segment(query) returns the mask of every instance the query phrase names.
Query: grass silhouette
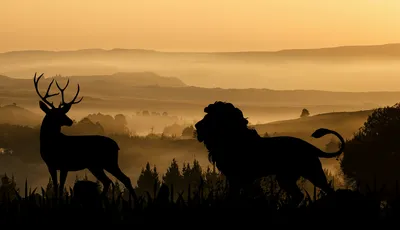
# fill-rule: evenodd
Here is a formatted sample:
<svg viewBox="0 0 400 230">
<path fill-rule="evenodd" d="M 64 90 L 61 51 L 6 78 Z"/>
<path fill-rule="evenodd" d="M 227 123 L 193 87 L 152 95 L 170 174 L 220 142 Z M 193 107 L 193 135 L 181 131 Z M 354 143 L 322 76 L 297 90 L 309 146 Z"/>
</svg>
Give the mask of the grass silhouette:
<svg viewBox="0 0 400 230">
<path fill-rule="evenodd" d="M 107 198 L 98 196 L 100 191 L 84 187 L 79 192 L 76 185 L 83 181 L 77 181 L 74 187 L 65 192 L 64 196 L 60 198 L 48 197 L 44 188 L 31 190 L 26 182 L 23 192 L 15 190 L 3 195 L 0 205 L 0 220 L 4 223 L 8 222 L 19 223 L 25 222 L 29 223 L 72 222 L 81 223 L 85 222 L 118 223 L 137 223 L 141 221 L 147 222 L 159 217 L 166 217 L 178 220 L 182 218 L 198 221 L 203 218 L 214 218 L 216 222 L 221 221 L 230 221 L 221 216 L 225 211 L 241 218 L 241 220 L 266 221 L 277 222 L 290 220 L 301 221 L 307 218 L 312 218 L 327 221 L 335 219 L 357 221 L 391 220 L 400 216 L 398 200 L 383 202 L 378 199 L 378 192 L 372 191 L 367 194 L 362 194 L 356 190 L 338 189 L 334 195 L 327 196 L 316 190 L 312 198 L 306 191 L 306 200 L 298 207 L 293 205 L 290 199 L 280 192 L 271 194 L 262 192 L 254 196 L 234 198 L 230 197 L 227 189 L 209 192 L 205 194 L 201 186 L 188 196 L 178 195 L 177 200 L 173 196 L 173 185 L 169 189 L 164 183 L 156 192 L 154 197 L 147 192 L 139 198 L 138 202 L 134 202 L 125 193 L 115 194 L 113 186 Z M 12 199 L 10 195 L 16 195 Z"/>
</svg>

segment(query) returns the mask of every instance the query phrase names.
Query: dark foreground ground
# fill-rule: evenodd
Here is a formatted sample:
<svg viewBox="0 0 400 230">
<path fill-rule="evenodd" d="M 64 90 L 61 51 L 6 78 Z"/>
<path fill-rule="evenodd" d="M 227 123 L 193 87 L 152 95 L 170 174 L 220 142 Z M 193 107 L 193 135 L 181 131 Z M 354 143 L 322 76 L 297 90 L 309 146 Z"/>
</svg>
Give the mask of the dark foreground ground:
<svg viewBox="0 0 400 230">
<path fill-rule="evenodd" d="M 214 223 L 221 222 L 226 224 L 231 223 L 252 221 L 252 223 L 265 223 L 269 222 L 286 223 L 293 221 L 304 221 L 309 222 L 322 221 L 326 223 L 334 221 L 356 221 L 361 224 L 377 221 L 385 221 L 394 220 L 400 217 L 400 211 L 397 207 L 397 200 L 389 204 L 379 201 L 372 195 L 361 195 L 358 191 L 344 190 L 337 190 L 335 194 L 328 196 L 320 195 L 316 197 L 307 197 L 304 203 L 298 207 L 294 207 L 289 200 L 275 195 L 262 194 L 252 197 L 230 199 L 222 192 L 209 193 L 205 196 L 202 192 L 195 193 L 191 198 L 175 197 L 171 196 L 168 187 L 162 187 L 154 198 L 149 194 L 145 194 L 136 204 L 127 194 L 111 195 L 107 199 L 101 198 L 98 192 L 90 187 L 72 190 L 70 194 L 61 199 L 48 198 L 43 189 L 43 194 L 25 191 L 23 196 L 17 194 L 13 199 L 3 196 L 0 207 L 0 222 L 5 223 L 49 223 L 53 222 L 62 223 L 111 223 L 156 224 L 159 218 L 169 221 L 167 225 L 188 220 L 194 223 L 204 220 Z"/>
</svg>

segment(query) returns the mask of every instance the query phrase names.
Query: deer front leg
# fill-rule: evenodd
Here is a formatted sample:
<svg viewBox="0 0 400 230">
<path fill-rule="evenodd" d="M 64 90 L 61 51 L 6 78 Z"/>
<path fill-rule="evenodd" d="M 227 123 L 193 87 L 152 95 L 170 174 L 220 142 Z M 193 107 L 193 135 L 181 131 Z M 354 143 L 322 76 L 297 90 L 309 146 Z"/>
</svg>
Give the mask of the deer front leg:
<svg viewBox="0 0 400 230">
<path fill-rule="evenodd" d="M 48 168 L 52 181 L 53 185 L 53 191 L 54 195 L 53 197 L 57 198 L 58 189 L 57 172 L 57 170 L 49 167 Z"/>
<path fill-rule="evenodd" d="M 60 188 L 59 186 L 60 194 L 60 199 L 64 194 L 64 188 L 66 180 L 68 173 L 68 171 L 64 170 L 60 170 Z"/>
</svg>

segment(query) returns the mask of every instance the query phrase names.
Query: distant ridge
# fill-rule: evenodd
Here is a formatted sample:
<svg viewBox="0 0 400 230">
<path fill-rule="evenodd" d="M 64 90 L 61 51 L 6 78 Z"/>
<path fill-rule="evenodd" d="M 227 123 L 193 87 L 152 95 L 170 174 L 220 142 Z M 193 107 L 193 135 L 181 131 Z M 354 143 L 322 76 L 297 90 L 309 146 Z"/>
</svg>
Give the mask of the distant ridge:
<svg viewBox="0 0 400 230">
<path fill-rule="evenodd" d="M 86 52 L 90 53 L 97 52 L 125 52 L 123 51 L 132 52 L 158 52 L 160 51 L 141 49 L 127 49 L 115 48 L 110 50 L 97 48 L 99 49 L 88 49 L 68 50 L 19 50 L 4 52 L 0 53 L 1 54 L 10 54 L 29 53 L 62 53 L 81 52 Z"/>
<path fill-rule="evenodd" d="M 113 74 L 107 75 L 78 75 L 68 76 L 69 79 L 74 80 L 83 84 L 92 84 L 96 82 L 97 86 L 102 85 L 106 88 L 110 86 L 117 87 L 145 87 L 143 86 L 152 87 L 188 87 L 185 83 L 179 79 L 175 77 L 167 77 L 158 75 L 152 72 L 118 72 Z M 25 79 L 15 78 L 3 75 L 0 74 L 0 90 L 4 87 L 14 87 L 18 88 L 23 87 L 31 87 L 32 79 Z M 65 78 L 65 76 L 59 75 L 54 76 L 48 75 L 44 75 L 44 81 L 49 81 L 50 78 L 59 79 Z"/>
<path fill-rule="evenodd" d="M 278 56 L 299 56 L 297 55 L 306 56 L 327 56 L 325 55 L 334 56 L 400 56 L 400 43 L 389 43 L 391 44 L 373 45 L 345 46 L 327 47 L 308 49 L 286 49 L 275 51 L 243 51 L 221 52 L 185 52 L 165 51 L 161 51 L 146 49 L 132 49 L 116 48 L 108 50 L 106 49 L 89 49 L 67 50 L 54 51 L 44 50 L 24 50 L 12 51 L 0 53 L 0 56 L 7 55 L 30 54 L 65 54 L 78 53 L 82 54 L 85 53 L 89 54 L 122 53 L 131 53 L 176 54 L 205 54 L 228 55 L 246 55 L 252 54 L 257 55 Z"/>
</svg>

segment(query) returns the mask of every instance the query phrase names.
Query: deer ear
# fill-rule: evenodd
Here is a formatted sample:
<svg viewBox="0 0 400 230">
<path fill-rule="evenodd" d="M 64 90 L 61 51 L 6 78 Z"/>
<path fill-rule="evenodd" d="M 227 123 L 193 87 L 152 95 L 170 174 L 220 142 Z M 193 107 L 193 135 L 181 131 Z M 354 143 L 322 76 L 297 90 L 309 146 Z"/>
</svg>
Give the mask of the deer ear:
<svg viewBox="0 0 400 230">
<path fill-rule="evenodd" d="M 46 113 L 46 114 L 50 112 L 51 109 L 43 102 L 41 101 L 39 101 L 39 105 L 41 110 L 45 113 Z"/>
<path fill-rule="evenodd" d="M 71 108 L 71 105 L 67 105 L 69 104 L 65 105 L 62 107 L 62 110 L 65 114 L 68 113 Z"/>
</svg>

